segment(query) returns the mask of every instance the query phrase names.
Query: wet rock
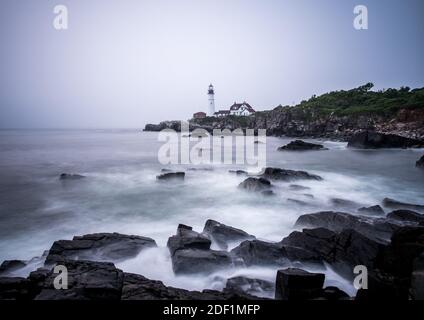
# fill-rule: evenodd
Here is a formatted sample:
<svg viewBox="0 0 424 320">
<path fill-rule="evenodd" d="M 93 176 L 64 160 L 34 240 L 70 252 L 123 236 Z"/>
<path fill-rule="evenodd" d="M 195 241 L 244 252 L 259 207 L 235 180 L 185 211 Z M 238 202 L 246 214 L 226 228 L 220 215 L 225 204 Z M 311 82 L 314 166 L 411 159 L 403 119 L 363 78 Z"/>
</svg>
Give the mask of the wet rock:
<svg viewBox="0 0 424 320">
<path fill-rule="evenodd" d="M 68 260 L 61 263 L 67 268 L 68 274 L 68 289 L 64 290 L 59 290 L 55 289 L 53 283 L 58 274 L 51 271 L 40 285 L 40 292 L 35 298 L 35 300 L 120 300 L 123 283 L 123 272 L 115 267 L 112 263 L 87 261 L 80 260 L 78 261 Z"/>
<path fill-rule="evenodd" d="M 145 237 L 129 235 L 124 235 L 116 233 L 99 233 L 73 237 L 73 240 L 63 240 L 55 241 L 50 249 L 46 260 L 46 264 L 60 263 L 65 260 L 80 260 L 103 261 L 117 262 L 134 257 L 139 254 L 142 250 L 147 248 L 156 247 L 156 243 L 153 239 Z"/>
<path fill-rule="evenodd" d="M 223 291 L 225 293 L 237 294 L 241 295 L 246 294 L 260 296 L 272 296 L 275 291 L 275 286 L 272 282 L 259 279 L 254 279 L 242 276 L 237 276 L 239 277 L 234 277 L 227 280 L 226 285 Z"/>
<path fill-rule="evenodd" d="M 267 266 L 271 265 L 276 266 L 283 266 L 290 262 L 298 262 L 318 266 L 322 266 L 322 258 L 314 252 L 303 248 L 299 246 L 284 245 L 281 243 L 272 243 L 259 240 L 249 240 L 243 242 L 231 251 L 232 255 L 243 262 L 244 265 L 249 266 L 257 265 L 260 266 Z"/>
<path fill-rule="evenodd" d="M 192 230 L 192 228 L 184 225 L 180 225 L 177 230 L 177 234 L 169 238 L 167 244 L 171 254 L 173 269 L 176 274 L 202 273 L 207 274 L 223 268 L 230 267 L 232 264 L 232 259 L 228 252 L 220 251 L 210 250 L 211 240 L 205 235 L 200 234 Z"/>
<path fill-rule="evenodd" d="M 347 229 L 339 233 L 323 228 L 305 229 L 301 232 L 297 231 L 293 232 L 287 237 L 282 240 L 282 245 L 300 248 L 317 256 L 333 266 L 339 273 L 348 278 L 353 278 L 353 267 L 357 265 L 364 265 L 371 268 L 376 264 L 380 252 L 384 246 L 372 240 L 353 230 Z"/>
<path fill-rule="evenodd" d="M 361 205 L 353 201 L 339 198 L 332 198 L 330 201 L 333 206 L 340 208 L 359 208 Z"/>
<path fill-rule="evenodd" d="M 420 147 L 424 146 L 424 142 L 420 140 L 413 139 L 391 134 L 386 134 L 380 133 L 373 131 L 364 131 L 354 135 L 349 139 L 348 144 L 348 148 L 370 149 L 383 148 L 403 148 Z"/>
<path fill-rule="evenodd" d="M 31 298 L 30 293 L 30 281 L 24 278 L 14 277 L 0 277 L 0 300 L 28 300 Z"/>
<path fill-rule="evenodd" d="M 390 212 L 387 216 L 387 218 L 407 222 L 414 222 L 419 223 L 424 222 L 424 215 L 414 211 L 408 210 L 397 210 Z"/>
<path fill-rule="evenodd" d="M 424 254 L 421 254 L 419 257 L 414 260 L 413 269 L 411 280 L 411 293 L 412 299 L 417 300 L 424 300 Z"/>
<path fill-rule="evenodd" d="M 311 273 L 300 269 L 290 268 L 288 269 L 278 270 L 276 280 L 275 299 L 282 300 L 308 300 L 317 298 L 322 290 L 325 278 L 325 275 L 320 273 Z"/>
<path fill-rule="evenodd" d="M 297 191 L 309 190 L 310 189 L 309 187 L 293 184 L 292 183 L 289 187 L 290 190 Z"/>
<path fill-rule="evenodd" d="M 269 167 L 264 170 L 264 172 L 261 176 L 264 178 L 272 180 L 283 181 L 309 180 L 314 180 L 318 181 L 323 180 L 321 176 L 311 174 L 307 172 L 303 171 L 287 170 L 286 169 L 274 168 Z"/>
<path fill-rule="evenodd" d="M 185 173 L 183 172 L 167 172 L 169 173 L 164 173 L 160 175 L 156 176 L 157 180 L 163 181 L 166 180 L 166 181 L 171 180 L 184 180 L 185 176 Z"/>
<path fill-rule="evenodd" d="M 401 227 L 400 225 L 395 223 L 390 222 L 383 218 L 381 219 L 373 219 L 362 216 L 355 216 L 344 212 L 325 211 L 317 213 L 306 214 L 299 217 L 295 224 L 295 227 L 316 228 L 325 228 L 339 233 L 345 229 L 352 229 L 370 238 L 380 242 L 387 242 L 390 238 L 394 231 Z"/>
<path fill-rule="evenodd" d="M 269 180 L 262 178 L 257 178 L 249 177 L 241 183 L 239 184 L 239 188 L 245 189 L 245 190 L 254 192 L 263 191 L 267 189 L 271 188 L 271 184 Z"/>
<path fill-rule="evenodd" d="M 357 211 L 361 214 L 375 215 L 379 216 L 378 215 L 382 216 L 385 215 L 385 212 L 381 206 L 377 205 L 374 206 L 366 207 L 359 208 Z"/>
<path fill-rule="evenodd" d="M 61 174 L 59 179 L 62 180 L 79 180 L 85 178 L 85 176 L 77 174 L 73 174 L 63 173 Z"/>
<path fill-rule="evenodd" d="M 317 144 L 305 142 L 301 140 L 295 140 L 284 146 L 278 148 L 278 151 L 300 151 L 319 150 L 329 150 L 326 148 L 324 148 L 324 146 L 320 144 Z"/>
<path fill-rule="evenodd" d="M 388 198 L 384 198 L 386 199 L 383 199 L 383 206 L 388 208 L 397 209 L 403 209 L 420 211 L 424 212 L 424 205 L 414 204 L 400 202 L 396 200 Z"/>
<path fill-rule="evenodd" d="M 248 172 L 247 172 L 243 170 L 229 170 L 229 173 L 235 174 L 239 176 L 243 176 L 248 175 Z"/>
<path fill-rule="evenodd" d="M 228 247 L 228 243 L 247 240 L 255 239 L 255 236 L 249 234 L 244 231 L 218 222 L 214 220 L 207 220 L 202 233 L 207 235 L 222 249 L 226 250 Z"/>
<path fill-rule="evenodd" d="M 416 167 L 420 168 L 424 168 L 424 154 L 416 163 Z"/>
<path fill-rule="evenodd" d="M 305 206 L 310 205 L 306 202 L 301 200 L 289 198 L 286 200 L 300 206 Z"/>
<path fill-rule="evenodd" d="M 0 266 L 0 275 L 5 275 L 25 267 L 26 265 L 27 264 L 23 261 L 19 260 L 5 260 Z"/>
<path fill-rule="evenodd" d="M 261 192 L 262 195 L 267 197 L 271 196 L 275 196 L 276 195 L 273 190 L 265 190 Z"/>
</svg>

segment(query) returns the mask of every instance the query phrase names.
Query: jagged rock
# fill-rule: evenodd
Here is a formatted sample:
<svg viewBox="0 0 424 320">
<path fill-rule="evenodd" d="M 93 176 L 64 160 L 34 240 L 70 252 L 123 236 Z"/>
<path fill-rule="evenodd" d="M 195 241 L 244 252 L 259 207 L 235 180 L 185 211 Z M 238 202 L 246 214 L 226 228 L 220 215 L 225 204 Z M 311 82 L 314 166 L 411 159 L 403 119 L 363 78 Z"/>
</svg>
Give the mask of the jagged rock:
<svg viewBox="0 0 424 320">
<path fill-rule="evenodd" d="M 176 235 L 169 238 L 167 244 L 171 254 L 173 269 L 176 274 L 203 273 L 207 274 L 222 268 L 229 267 L 232 265 L 232 258 L 227 252 L 221 251 L 210 250 L 211 240 L 206 236 L 193 231 L 192 228 L 184 225 L 179 225 Z"/>
<path fill-rule="evenodd" d="M 285 181 L 308 180 L 316 180 L 318 181 L 323 180 L 321 176 L 311 174 L 307 172 L 303 171 L 287 170 L 286 169 L 274 168 L 269 167 L 267 168 L 266 168 L 261 176 L 264 178 L 272 180 Z"/>
<path fill-rule="evenodd" d="M 350 148 L 370 149 L 381 148 L 403 148 L 420 147 L 424 146 L 424 142 L 420 140 L 413 139 L 391 134 L 385 134 L 372 131 L 364 131 L 354 135 L 349 139 L 348 146 Z"/>
<path fill-rule="evenodd" d="M 305 142 L 301 140 L 295 140 L 284 146 L 278 148 L 278 151 L 300 151 L 319 150 L 329 150 L 326 148 L 324 148 L 324 146 L 320 144 L 317 144 Z"/>
<path fill-rule="evenodd" d="M 203 233 L 211 237 L 214 242 L 222 249 L 226 250 L 228 247 L 228 243 L 233 242 L 255 239 L 255 236 L 249 234 L 244 231 L 209 219 L 206 222 L 203 231 Z"/>
<path fill-rule="evenodd" d="M 248 175 L 248 172 L 247 172 L 243 170 L 229 170 L 229 173 L 235 174 L 239 176 L 243 176 Z"/>
<path fill-rule="evenodd" d="M 359 208 L 357 211 L 362 214 L 377 215 L 381 215 L 381 216 L 385 215 L 385 212 L 381 206 L 377 205 L 374 206 L 366 207 Z"/>
<path fill-rule="evenodd" d="M 247 294 L 255 296 L 255 295 L 260 296 L 272 296 L 275 291 L 275 286 L 272 282 L 259 279 L 254 279 L 242 276 L 237 276 L 239 277 L 234 277 L 227 280 L 226 285 L 223 291 L 224 293 L 228 293 L 242 295 Z"/>
<path fill-rule="evenodd" d="M 164 173 L 160 175 L 156 176 L 157 180 L 162 180 L 160 181 L 167 180 L 184 180 L 185 176 L 185 172 L 167 172 L 169 173 Z"/>
<path fill-rule="evenodd" d="M 361 216 L 356 216 L 342 212 L 325 211 L 317 213 L 306 214 L 299 217 L 295 224 L 295 227 L 318 228 L 325 228 L 336 232 L 340 232 L 345 229 L 352 229 L 374 240 L 382 242 L 387 242 L 390 238 L 394 231 L 401 227 L 398 224 L 390 222 L 385 219 L 372 219 Z"/>
<path fill-rule="evenodd" d="M 339 272 L 348 278 L 353 278 L 353 267 L 357 265 L 363 265 L 373 268 L 383 247 L 384 246 L 372 240 L 353 230 L 347 229 L 339 233 L 334 232 L 324 228 L 318 228 L 316 229 L 305 229 L 301 232 L 297 231 L 293 232 L 287 237 L 282 240 L 282 245 L 300 248 L 307 252 L 314 254 L 333 266 Z"/>
<path fill-rule="evenodd" d="M 85 178 L 85 176 L 77 174 L 73 174 L 63 173 L 60 176 L 60 180 L 79 180 Z"/>
<path fill-rule="evenodd" d="M 25 267 L 26 265 L 27 264 L 23 261 L 19 260 L 4 260 L 0 267 L 0 275 L 4 275 L 12 272 Z"/>
<path fill-rule="evenodd" d="M 242 261 L 247 266 L 257 265 L 268 266 L 270 265 L 275 266 L 283 266 L 290 262 L 298 262 L 318 266 L 322 266 L 322 258 L 317 254 L 309 250 L 306 250 L 299 246 L 283 245 L 280 243 L 272 243 L 259 240 L 247 240 L 242 243 L 231 251 L 231 254 Z"/>
<path fill-rule="evenodd" d="M 182 289 L 165 286 L 162 282 L 148 279 L 140 275 L 127 273 L 124 273 L 124 279 L 122 291 L 122 300 L 224 300 L 235 299 L 239 300 L 252 299 L 257 299 L 257 297 L 242 293 L 234 292 L 222 292 L 211 290 L 204 290 L 203 292 L 195 291 L 190 291 Z"/>
<path fill-rule="evenodd" d="M 400 202 L 396 200 L 388 198 L 384 198 L 386 199 L 383 199 L 383 206 L 388 208 L 397 209 L 403 209 L 420 211 L 424 212 L 424 205 L 414 204 Z"/>
<path fill-rule="evenodd" d="M 290 190 L 297 191 L 307 190 L 311 189 L 309 187 L 293 184 L 292 183 L 289 187 Z"/>
<path fill-rule="evenodd" d="M 254 192 L 263 191 L 267 189 L 271 188 L 271 184 L 269 180 L 262 178 L 257 178 L 249 177 L 241 183 L 239 184 L 239 188 L 245 189 L 245 190 Z"/>
<path fill-rule="evenodd" d="M 290 268 L 288 269 L 278 270 L 276 280 L 275 299 L 282 300 L 308 300 L 317 298 L 322 290 L 325 278 L 325 275 L 320 273 L 311 273 L 300 269 Z"/>
<path fill-rule="evenodd" d="M 413 266 L 413 270 L 411 278 L 411 293 L 412 299 L 417 300 L 424 300 L 424 254 L 422 254 L 414 260 Z"/>
<path fill-rule="evenodd" d="M 424 222 L 424 215 L 410 210 L 396 210 L 391 212 L 387 215 L 387 219 L 388 218 L 396 220 L 410 222 L 414 222 L 419 223 Z"/>
<path fill-rule="evenodd" d="M 424 168 L 424 154 L 416 163 L 416 167 L 420 168 Z"/>
<path fill-rule="evenodd" d="M 0 300 L 28 300 L 31 298 L 30 293 L 30 281 L 24 278 L 16 277 L 0 277 Z"/>
<path fill-rule="evenodd" d="M 116 233 L 99 233 L 73 237 L 73 240 L 63 240 L 55 241 L 50 249 L 46 260 L 46 264 L 60 263 L 65 260 L 80 260 L 103 261 L 107 261 L 111 262 L 120 261 L 134 257 L 139 254 L 142 250 L 147 248 L 156 247 L 156 243 L 153 239 L 145 237 L 129 235 L 124 235 Z"/>
<path fill-rule="evenodd" d="M 80 260 L 78 261 L 68 260 L 60 263 L 67 268 L 68 274 L 68 289 L 64 290 L 58 290 L 53 287 L 54 280 L 58 275 L 51 270 L 47 275 L 44 280 L 39 282 L 39 294 L 35 296 L 35 300 L 120 300 L 121 296 L 124 276 L 123 272 L 115 267 L 112 263 L 87 261 Z"/>
<path fill-rule="evenodd" d="M 332 198 L 330 201 L 333 206 L 341 208 L 359 208 L 361 205 L 353 201 L 339 198 Z"/>
</svg>

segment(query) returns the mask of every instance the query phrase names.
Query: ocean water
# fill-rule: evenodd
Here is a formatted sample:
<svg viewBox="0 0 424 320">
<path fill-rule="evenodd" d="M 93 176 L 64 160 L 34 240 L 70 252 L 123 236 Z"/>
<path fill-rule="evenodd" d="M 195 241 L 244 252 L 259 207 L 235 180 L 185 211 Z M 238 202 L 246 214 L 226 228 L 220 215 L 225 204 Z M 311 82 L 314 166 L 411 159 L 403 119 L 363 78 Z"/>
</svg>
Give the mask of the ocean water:
<svg viewBox="0 0 424 320">
<path fill-rule="evenodd" d="M 116 232 L 152 237 L 159 244 L 158 248 L 146 250 L 133 259 L 116 264 L 125 271 L 138 273 L 172 286 L 198 290 L 207 288 L 222 289 L 228 276 L 244 275 L 269 280 L 275 280 L 276 267 L 226 269 L 210 276 L 174 276 L 166 244 L 167 238 L 174 234 L 179 223 L 190 225 L 201 233 L 206 219 L 213 219 L 244 230 L 260 239 L 277 242 L 294 230 L 293 225 L 299 215 L 333 208 L 330 202 L 331 198 L 341 198 L 357 202 L 365 206 L 380 204 L 384 196 L 407 202 L 424 203 L 424 171 L 416 168 L 415 163 L 424 150 L 350 150 L 344 142 L 318 141 L 330 150 L 311 152 L 277 152 L 276 148 L 294 139 L 267 137 L 267 166 L 308 171 L 322 176 L 324 181 L 298 181 L 293 183 L 308 187 L 310 190 L 294 191 L 289 189 L 290 183 L 275 183 L 276 197 L 265 197 L 240 191 L 237 186 L 245 178 L 228 173 L 228 169 L 244 169 L 239 165 L 219 165 L 208 168 L 213 170 L 187 170 L 185 182 L 159 183 L 156 178 L 162 168 L 185 170 L 196 166 L 163 166 L 158 161 L 158 151 L 162 144 L 157 138 L 158 134 L 129 130 L 2 130 L 0 134 L 0 261 L 8 259 L 29 259 L 41 255 L 57 239 L 70 239 L 75 235 L 99 232 Z M 336 285 L 354 295 L 352 284 L 327 268 L 327 285 Z M 64 172 L 87 175 L 85 180 L 60 182 L 59 175 Z M 287 199 L 306 201 L 307 205 L 297 204 Z M 29 272 L 36 264 L 20 272 Z"/>
</svg>

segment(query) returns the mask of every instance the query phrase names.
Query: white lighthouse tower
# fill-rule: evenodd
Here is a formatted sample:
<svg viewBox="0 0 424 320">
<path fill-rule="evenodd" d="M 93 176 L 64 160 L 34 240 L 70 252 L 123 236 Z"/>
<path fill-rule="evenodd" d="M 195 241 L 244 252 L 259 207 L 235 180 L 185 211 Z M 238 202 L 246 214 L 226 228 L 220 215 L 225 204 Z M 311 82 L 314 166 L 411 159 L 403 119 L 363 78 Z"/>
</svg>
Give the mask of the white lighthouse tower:
<svg viewBox="0 0 424 320">
<path fill-rule="evenodd" d="M 214 116 L 215 110 L 214 92 L 214 88 L 212 84 L 210 84 L 208 91 L 208 104 L 209 102 L 208 109 L 208 116 Z"/>
</svg>

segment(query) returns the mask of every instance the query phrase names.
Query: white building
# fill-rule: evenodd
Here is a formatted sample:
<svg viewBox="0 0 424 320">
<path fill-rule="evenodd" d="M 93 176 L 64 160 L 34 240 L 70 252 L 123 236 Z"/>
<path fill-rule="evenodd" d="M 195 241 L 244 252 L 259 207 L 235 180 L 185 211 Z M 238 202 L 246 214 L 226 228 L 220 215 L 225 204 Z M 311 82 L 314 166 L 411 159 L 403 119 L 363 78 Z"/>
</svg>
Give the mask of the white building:
<svg viewBox="0 0 424 320">
<path fill-rule="evenodd" d="M 215 112 L 215 107 L 214 92 L 214 88 L 212 84 L 210 84 L 208 91 L 208 116 L 214 116 Z"/>
<path fill-rule="evenodd" d="M 255 110 L 246 102 L 241 103 L 237 103 L 235 102 L 230 108 L 229 113 L 230 115 L 243 116 L 248 116 L 255 113 Z"/>
</svg>

